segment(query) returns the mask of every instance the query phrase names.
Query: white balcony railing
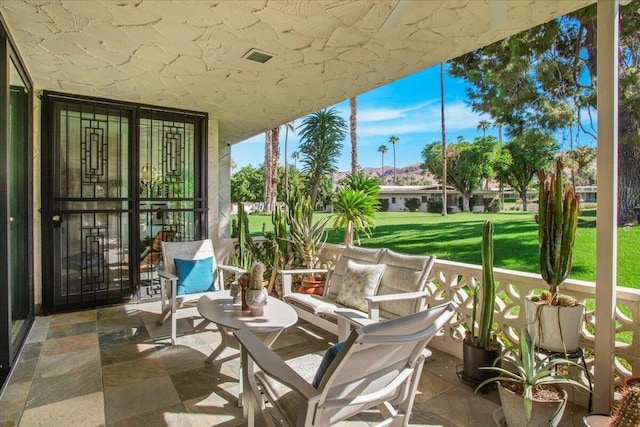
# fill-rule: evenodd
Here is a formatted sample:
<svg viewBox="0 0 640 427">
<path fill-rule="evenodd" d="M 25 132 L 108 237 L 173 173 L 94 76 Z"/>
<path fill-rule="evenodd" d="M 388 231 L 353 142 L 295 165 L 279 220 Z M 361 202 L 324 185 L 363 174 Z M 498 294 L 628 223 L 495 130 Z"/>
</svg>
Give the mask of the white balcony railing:
<svg viewBox="0 0 640 427">
<path fill-rule="evenodd" d="M 463 323 L 470 323 L 472 307 L 472 298 L 467 288 L 475 288 L 481 279 L 481 266 L 437 259 L 430 278 L 431 295 L 428 300 L 429 306 L 454 300 L 459 306 L 458 316 L 452 320 L 449 328 L 433 339 L 430 345 L 437 349 L 461 358 L 462 348 L 461 340 L 464 336 Z M 535 274 L 496 268 L 493 273 L 497 284 L 498 297 L 494 320 L 498 325 L 498 333 L 503 333 L 513 342 L 517 342 L 517 331 L 526 324 L 524 306 L 524 297 L 533 294 L 536 289 L 544 289 L 548 287 L 539 274 Z M 615 368 L 618 375 L 623 377 L 640 375 L 640 290 L 618 287 L 616 292 L 617 306 L 615 315 L 616 329 L 616 347 Z M 560 289 L 563 293 L 574 297 L 587 306 L 580 342 L 585 352 L 588 366 L 592 364 L 594 353 L 594 327 L 595 283 L 584 281 L 568 279 Z M 344 247 L 340 245 L 326 244 L 321 259 L 330 264 L 339 257 Z"/>
</svg>

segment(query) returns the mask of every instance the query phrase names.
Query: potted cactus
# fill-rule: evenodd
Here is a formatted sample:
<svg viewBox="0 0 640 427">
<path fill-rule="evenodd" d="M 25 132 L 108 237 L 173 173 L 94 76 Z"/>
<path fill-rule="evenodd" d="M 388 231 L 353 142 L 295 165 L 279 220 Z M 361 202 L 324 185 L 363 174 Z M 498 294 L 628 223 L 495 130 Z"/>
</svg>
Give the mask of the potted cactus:
<svg viewBox="0 0 640 427">
<path fill-rule="evenodd" d="M 493 273 L 493 225 L 491 221 L 485 221 L 483 228 L 482 251 L 482 283 L 473 291 L 473 300 L 471 326 L 467 325 L 463 342 L 463 379 L 477 384 L 491 377 L 491 372 L 479 369 L 482 367 L 493 366 L 494 362 L 500 355 L 501 347 L 492 333 L 496 293 L 496 286 Z M 479 299 L 478 292 L 482 289 L 482 304 L 480 308 L 480 318 L 476 318 Z M 476 334 L 476 323 L 478 327 Z"/>
<path fill-rule="evenodd" d="M 569 352 L 577 350 L 584 309 L 574 298 L 559 293 L 560 287 L 570 273 L 573 247 L 578 220 L 580 200 L 569 183 L 563 186 L 562 172 L 563 168 L 562 158 L 558 157 L 556 172 L 548 175 L 542 170 L 539 174 L 539 205 L 537 217 L 540 252 L 540 265 L 542 277 L 550 288 L 539 296 L 531 296 L 524 300 L 529 331 L 534 337 L 540 348 L 556 352 Z"/>
<path fill-rule="evenodd" d="M 636 427 L 640 425 L 640 387 L 637 383 L 633 384 L 626 383 L 622 390 L 620 399 L 616 401 L 611 416 L 607 415 L 593 414 L 588 414 L 583 418 L 585 427 Z"/>
<path fill-rule="evenodd" d="M 268 293 L 263 284 L 263 278 L 265 269 L 264 264 L 257 262 L 252 265 L 248 278 L 246 282 L 245 301 L 251 312 L 251 315 L 259 317 L 264 315 L 264 307 L 267 303 L 268 297 Z"/>
</svg>

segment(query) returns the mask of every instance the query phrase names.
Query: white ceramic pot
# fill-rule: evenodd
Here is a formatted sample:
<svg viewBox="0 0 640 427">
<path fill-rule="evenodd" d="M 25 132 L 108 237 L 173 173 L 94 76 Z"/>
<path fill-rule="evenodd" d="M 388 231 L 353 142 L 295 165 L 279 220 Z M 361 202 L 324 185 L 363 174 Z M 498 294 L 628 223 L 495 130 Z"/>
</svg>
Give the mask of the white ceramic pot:
<svg viewBox="0 0 640 427">
<path fill-rule="evenodd" d="M 498 389 L 506 423 L 508 427 L 557 427 L 562 419 L 568 396 L 566 391 L 556 387 L 564 395 L 563 399 L 552 401 L 542 401 L 534 400 L 531 418 L 527 424 L 527 421 L 524 406 L 524 398 L 503 387 L 498 382 Z"/>
<path fill-rule="evenodd" d="M 545 304 L 539 304 L 530 300 L 529 298 L 525 298 L 525 307 L 528 331 L 534 340 L 537 347 L 548 350 L 562 353 L 565 351 L 570 352 L 578 349 L 582 322 L 585 309 L 583 305 L 577 305 L 573 307 L 564 307 Z"/>
<path fill-rule="evenodd" d="M 247 289 L 245 297 L 246 298 L 246 302 L 249 307 L 251 311 L 251 315 L 254 316 L 259 317 L 264 315 L 264 307 L 267 303 L 268 299 L 268 291 L 264 288 L 257 290 Z"/>
<path fill-rule="evenodd" d="M 607 415 L 595 414 L 588 414 L 583 417 L 583 422 L 585 427 L 606 427 L 610 426 L 611 420 L 611 416 Z"/>
</svg>

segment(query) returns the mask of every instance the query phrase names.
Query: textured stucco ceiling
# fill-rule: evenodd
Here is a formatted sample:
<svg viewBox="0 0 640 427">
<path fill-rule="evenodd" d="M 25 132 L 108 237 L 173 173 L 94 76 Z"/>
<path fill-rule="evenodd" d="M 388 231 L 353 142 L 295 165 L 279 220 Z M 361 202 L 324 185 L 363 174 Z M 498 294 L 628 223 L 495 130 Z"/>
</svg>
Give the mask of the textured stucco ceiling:
<svg viewBox="0 0 640 427">
<path fill-rule="evenodd" d="M 365 1 L 264 0 L 260 1 L 152 0 L 0 0 L 0 11 L 18 47 L 37 90 L 50 90 L 208 112 L 211 118 L 219 119 L 220 141 L 233 143 L 306 114 L 498 40 L 590 4 L 595 0 L 471 0 L 465 1 L 413 0 L 404 5 L 395 0 Z M 273 58 L 263 65 L 242 58 L 252 47 L 273 54 Z"/>
</svg>

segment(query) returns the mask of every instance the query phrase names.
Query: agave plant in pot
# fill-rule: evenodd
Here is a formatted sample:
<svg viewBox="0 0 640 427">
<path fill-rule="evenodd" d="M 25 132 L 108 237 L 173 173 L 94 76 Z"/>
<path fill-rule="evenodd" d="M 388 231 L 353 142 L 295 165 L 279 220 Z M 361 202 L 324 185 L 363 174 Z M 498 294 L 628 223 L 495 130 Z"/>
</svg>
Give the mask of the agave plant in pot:
<svg viewBox="0 0 640 427">
<path fill-rule="evenodd" d="M 558 425 L 562 418 L 569 393 L 559 385 L 568 385 L 590 391 L 585 385 L 567 376 L 557 372 L 556 366 L 573 366 L 582 369 L 580 365 L 561 357 L 554 357 L 541 359 L 537 358 L 534 341 L 528 331 L 524 327 L 520 333 L 519 353 L 509 350 L 501 357 L 502 367 L 487 367 L 482 369 L 497 372 L 498 375 L 485 381 L 478 386 L 477 390 L 489 383 L 497 381 L 502 408 L 503 416 L 508 427 L 553 427 Z M 500 418 L 495 413 L 494 418 Z"/>
<path fill-rule="evenodd" d="M 549 290 L 545 291 L 539 296 L 532 296 L 524 300 L 529 331 L 536 340 L 540 348 L 556 352 L 568 353 L 577 350 L 584 309 L 573 297 L 559 294 L 560 287 L 569 275 L 571 268 L 573 246 L 577 227 L 580 201 L 572 187 L 568 183 L 563 187 L 562 171 L 563 167 L 562 158 L 558 157 L 556 172 L 547 176 L 543 169 L 539 174 L 540 189 L 539 194 L 539 205 L 537 217 L 540 252 L 540 265 L 542 277 L 549 286 Z"/>
<path fill-rule="evenodd" d="M 305 269 L 312 269 L 317 268 L 320 252 L 324 246 L 325 227 L 329 219 L 328 217 L 322 219 L 316 222 L 313 219 L 313 211 L 310 198 L 298 198 L 294 201 L 290 196 L 288 213 L 290 226 L 291 241 L 295 254 L 296 259 L 303 264 Z M 312 273 L 303 279 L 300 288 L 302 288 L 304 293 L 313 293 L 322 295 L 324 290 L 324 280 L 318 279 Z"/>
<path fill-rule="evenodd" d="M 493 273 L 493 225 L 492 221 L 486 221 L 483 227 L 482 250 L 482 283 L 473 291 L 473 300 L 471 324 L 467 328 L 463 342 L 463 380 L 477 384 L 491 377 L 492 372 L 479 369 L 483 367 L 492 366 L 501 353 L 501 347 L 492 333 L 496 293 L 496 286 Z M 480 318 L 476 318 L 479 301 L 479 290 L 482 290 L 482 303 L 480 309 Z M 476 333 L 476 324 L 479 326 Z"/>
</svg>

